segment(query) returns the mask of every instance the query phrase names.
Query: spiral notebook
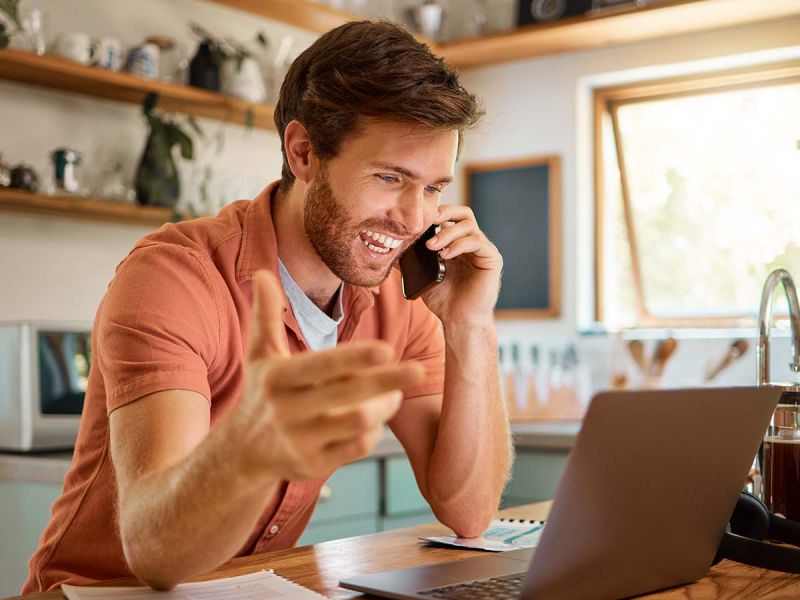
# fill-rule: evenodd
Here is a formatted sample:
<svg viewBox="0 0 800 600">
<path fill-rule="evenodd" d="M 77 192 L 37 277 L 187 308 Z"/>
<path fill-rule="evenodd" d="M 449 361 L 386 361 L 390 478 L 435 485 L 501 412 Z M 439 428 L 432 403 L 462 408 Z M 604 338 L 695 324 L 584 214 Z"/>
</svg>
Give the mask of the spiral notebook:
<svg viewBox="0 0 800 600">
<path fill-rule="evenodd" d="M 430 544 L 451 547 L 481 550 L 496 552 L 534 547 L 538 545 L 545 523 L 544 521 L 540 521 L 520 519 L 494 519 L 490 526 L 480 537 L 472 538 L 463 538 L 455 536 L 441 536 L 421 537 L 420 539 Z"/>
</svg>

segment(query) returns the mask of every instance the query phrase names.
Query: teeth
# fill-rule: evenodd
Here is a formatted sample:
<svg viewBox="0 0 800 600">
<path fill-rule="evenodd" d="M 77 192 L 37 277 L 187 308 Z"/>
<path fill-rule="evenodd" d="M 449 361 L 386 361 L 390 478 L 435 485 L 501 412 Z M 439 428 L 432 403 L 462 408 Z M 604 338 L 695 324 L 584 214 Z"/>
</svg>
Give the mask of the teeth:
<svg viewBox="0 0 800 600">
<path fill-rule="evenodd" d="M 371 238 L 377 242 L 383 245 L 387 249 L 393 249 L 399 247 L 402 243 L 402 241 L 393 238 L 387 235 L 374 232 L 367 230 L 363 230 L 362 233 Z"/>
<path fill-rule="evenodd" d="M 367 247 L 371 250 L 378 253 L 387 253 L 391 250 L 388 248 L 380 248 L 372 244 L 367 244 Z"/>
</svg>

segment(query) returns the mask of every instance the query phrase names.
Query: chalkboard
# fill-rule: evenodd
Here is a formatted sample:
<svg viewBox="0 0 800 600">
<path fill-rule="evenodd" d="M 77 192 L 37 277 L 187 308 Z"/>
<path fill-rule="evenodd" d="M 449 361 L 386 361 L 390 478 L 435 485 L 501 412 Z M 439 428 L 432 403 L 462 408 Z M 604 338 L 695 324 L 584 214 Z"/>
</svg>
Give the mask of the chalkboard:
<svg viewBox="0 0 800 600">
<path fill-rule="evenodd" d="M 502 285 L 497 306 L 497 317 L 518 318 L 546 318 L 558 316 L 560 309 L 560 160 L 556 155 L 502 162 L 474 164 L 465 166 L 466 204 L 472 208 L 481 229 L 498 248 L 503 256 L 504 262 Z"/>
</svg>

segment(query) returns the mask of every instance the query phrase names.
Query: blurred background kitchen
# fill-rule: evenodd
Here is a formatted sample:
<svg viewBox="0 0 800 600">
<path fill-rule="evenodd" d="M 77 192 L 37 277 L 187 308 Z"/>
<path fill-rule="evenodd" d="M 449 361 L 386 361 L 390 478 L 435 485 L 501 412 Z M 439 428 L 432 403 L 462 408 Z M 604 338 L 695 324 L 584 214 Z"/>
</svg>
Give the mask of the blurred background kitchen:
<svg viewBox="0 0 800 600">
<path fill-rule="evenodd" d="M 800 278 L 800 3 L 795 0 L 215 0 L 0 0 L 0 221 L 0 448 L 0 596 L 17 592 L 68 465 L 91 353 L 86 340 L 95 311 L 116 266 L 139 238 L 166 222 L 214 213 L 233 200 L 252 197 L 280 174 L 281 153 L 271 114 L 281 80 L 292 60 L 322 32 L 353 18 L 387 18 L 407 26 L 459 70 L 465 86 L 484 99 L 487 115 L 477 130 L 469 134 L 445 203 L 468 203 L 507 260 L 497 319 L 502 340 L 499 361 L 518 454 L 505 505 L 551 498 L 590 395 L 604 389 L 756 384 L 757 312 L 766 275 L 779 266 Z M 389 436 L 369 459 L 341 468 L 325 487 L 303 544 L 433 520 L 398 443 Z M 770 379 L 793 382 L 786 300 L 776 295 Z"/>
</svg>

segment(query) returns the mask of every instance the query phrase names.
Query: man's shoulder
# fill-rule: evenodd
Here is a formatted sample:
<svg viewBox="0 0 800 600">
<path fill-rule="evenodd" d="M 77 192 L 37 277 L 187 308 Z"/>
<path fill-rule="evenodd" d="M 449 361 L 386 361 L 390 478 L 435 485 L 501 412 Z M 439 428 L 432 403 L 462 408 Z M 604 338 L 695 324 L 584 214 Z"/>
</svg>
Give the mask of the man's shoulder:
<svg viewBox="0 0 800 600">
<path fill-rule="evenodd" d="M 111 285 L 119 285 L 121 276 L 126 273 L 135 275 L 136 285 L 144 286 L 149 282 L 156 285 L 198 282 L 208 289 L 216 286 L 212 281 L 224 275 L 224 271 L 233 271 L 241 243 L 245 214 L 253 201 L 241 200 L 227 205 L 215 216 L 198 218 L 182 222 L 165 224 L 159 230 L 141 238 L 117 266 Z M 131 277 L 123 277 L 126 282 Z"/>
<path fill-rule="evenodd" d="M 133 251 L 146 247 L 180 248 L 195 255 L 211 257 L 223 244 L 240 242 L 243 231 L 245 215 L 254 200 L 238 200 L 224 207 L 217 215 L 201 217 L 175 223 L 169 223 L 162 226 L 159 230 L 143 237 L 137 243 Z"/>
</svg>

